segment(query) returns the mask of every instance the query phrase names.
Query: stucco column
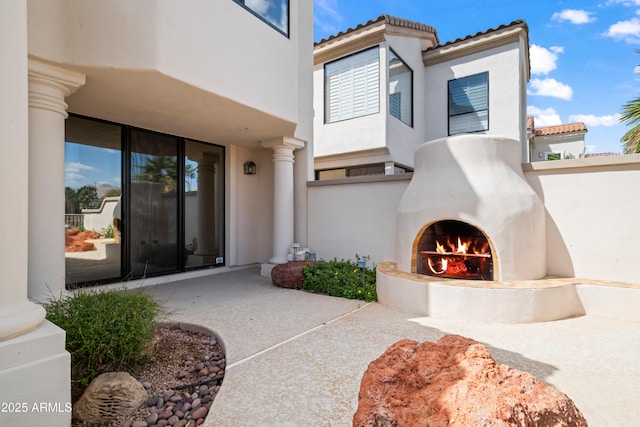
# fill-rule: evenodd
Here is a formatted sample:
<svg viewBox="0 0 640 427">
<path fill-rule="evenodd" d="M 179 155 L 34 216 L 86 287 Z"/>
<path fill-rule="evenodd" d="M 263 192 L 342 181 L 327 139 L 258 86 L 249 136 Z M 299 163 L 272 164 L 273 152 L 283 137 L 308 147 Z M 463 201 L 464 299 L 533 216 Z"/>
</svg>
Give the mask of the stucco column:
<svg viewBox="0 0 640 427">
<path fill-rule="evenodd" d="M 0 1 L 0 26 L 7 36 L 0 38 L 0 52 L 3 58 L 0 91 L 2 102 L 0 109 L 0 195 L 2 206 L 0 210 L 0 385 L 0 403 L 20 402 L 24 411 L 10 410 L 0 412 L 0 426 L 41 425 L 44 418 L 48 426 L 65 427 L 71 424 L 70 355 L 65 350 L 65 332 L 45 319 L 45 311 L 42 307 L 28 300 L 29 174 L 29 151 L 27 31 L 27 0 Z M 33 405 L 43 402 L 62 409 L 58 412 L 39 413 L 33 410 Z"/>
<path fill-rule="evenodd" d="M 28 291 L 31 298 L 46 299 L 52 295 L 58 297 L 65 287 L 64 230 L 64 212 L 65 206 L 64 183 L 64 158 L 65 120 L 68 116 L 65 98 L 85 83 L 85 75 L 61 68 L 29 57 L 28 66 L 29 144 L 29 210 Z"/>
<path fill-rule="evenodd" d="M 282 137 L 261 142 L 262 146 L 273 150 L 274 178 L 273 256 L 268 263 L 275 264 L 286 263 L 288 251 L 294 239 L 294 176 L 293 172 L 294 156 L 293 151 L 304 147 L 304 143 L 294 138 Z"/>
<path fill-rule="evenodd" d="M 11 34 L 16 33 L 13 40 L 7 37 L 0 41 L 0 48 L 4 58 L 3 65 L 3 77 L 0 81 L 0 89 L 5 107 L 0 108 L 0 144 L 2 151 L 0 158 L 0 195 L 3 207 L 0 211 L 0 341 L 22 334 L 35 328 L 44 318 L 45 312 L 42 307 L 27 300 L 28 180 L 28 160 L 29 150 L 28 141 L 26 35 L 26 2 L 9 2 L 0 6 L 0 24 Z M 24 32 L 24 39 L 22 44 L 20 36 Z"/>
<path fill-rule="evenodd" d="M 216 228 L 215 183 L 216 165 L 219 160 L 219 156 L 215 154 L 204 152 L 202 158 L 198 160 L 198 235 L 196 255 L 203 256 L 217 256 L 215 226 Z"/>
</svg>

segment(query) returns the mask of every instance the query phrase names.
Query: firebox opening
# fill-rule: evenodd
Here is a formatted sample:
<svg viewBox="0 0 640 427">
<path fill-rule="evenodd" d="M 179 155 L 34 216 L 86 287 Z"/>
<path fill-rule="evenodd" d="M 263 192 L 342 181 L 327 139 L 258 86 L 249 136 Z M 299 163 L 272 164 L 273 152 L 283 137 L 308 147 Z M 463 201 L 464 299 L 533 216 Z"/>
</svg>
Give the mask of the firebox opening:
<svg viewBox="0 0 640 427">
<path fill-rule="evenodd" d="M 416 259 L 416 272 L 420 274 L 437 277 L 471 280 L 493 280 L 493 259 L 489 241 L 482 231 L 464 222 L 453 220 L 443 220 L 428 226 L 418 240 Z"/>
</svg>

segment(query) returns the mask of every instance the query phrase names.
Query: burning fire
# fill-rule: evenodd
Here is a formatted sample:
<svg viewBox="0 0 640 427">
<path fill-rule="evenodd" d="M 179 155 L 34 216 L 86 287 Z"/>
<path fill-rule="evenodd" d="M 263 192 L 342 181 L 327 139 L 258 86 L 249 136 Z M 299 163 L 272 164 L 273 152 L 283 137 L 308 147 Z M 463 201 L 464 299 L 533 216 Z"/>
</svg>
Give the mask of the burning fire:
<svg viewBox="0 0 640 427">
<path fill-rule="evenodd" d="M 441 244 L 438 240 L 435 240 L 436 246 L 436 251 L 423 251 L 428 255 L 427 260 L 427 265 L 432 274 L 437 275 L 444 275 L 456 277 L 466 277 L 477 273 L 469 270 L 468 262 L 469 258 L 479 258 L 479 263 L 483 264 L 490 256 L 488 241 L 484 241 L 481 246 L 477 240 L 469 239 L 464 240 L 459 236 L 455 245 L 448 237 L 445 244 Z"/>
</svg>

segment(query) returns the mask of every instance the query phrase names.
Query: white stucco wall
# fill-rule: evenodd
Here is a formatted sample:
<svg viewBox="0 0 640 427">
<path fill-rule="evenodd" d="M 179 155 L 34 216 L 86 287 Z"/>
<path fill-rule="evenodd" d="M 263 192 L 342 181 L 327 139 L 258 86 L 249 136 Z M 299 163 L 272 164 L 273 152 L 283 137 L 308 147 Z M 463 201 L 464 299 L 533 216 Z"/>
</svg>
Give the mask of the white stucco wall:
<svg viewBox="0 0 640 427">
<path fill-rule="evenodd" d="M 524 165 L 526 179 L 542 200 L 546 210 L 547 274 L 590 279 L 610 280 L 640 283 L 640 277 L 637 272 L 637 243 L 640 239 L 640 228 L 636 226 L 640 189 L 640 154 L 610 157 L 540 162 Z M 342 179 L 342 184 L 328 185 L 318 182 L 309 187 L 310 210 L 310 246 L 322 259 L 341 258 L 352 258 L 356 252 L 361 255 L 370 254 L 375 262 L 396 261 L 395 240 L 397 206 L 410 181 L 372 182 L 355 183 Z"/>
<path fill-rule="evenodd" d="M 575 158 L 584 157 L 585 145 L 583 133 L 582 135 L 573 135 L 566 137 L 555 138 L 551 137 L 547 138 L 543 137 L 536 137 L 531 161 L 545 161 L 545 152 L 564 153 L 565 157 L 569 154 Z"/>
<path fill-rule="evenodd" d="M 531 163 L 525 167 L 525 177 L 543 200 L 547 213 L 547 264 L 548 274 L 584 278 L 640 282 L 640 276 L 637 271 L 638 255 L 638 242 L 640 238 L 640 228 L 636 226 L 640 199 L 640 154 Z"/>
<path fill-rule="evenodd" d="M 313 131 L 314 135 L 314 157 L 325 156 L 374 149 L 386 146 L 385 133 L 385 110 L 383 104 L 385 93 L 382 87 L 386 77 L 383 66 L 385 58 L 382 49 L 379 49 L 380 73 L 380 111 L 376 113 L 331 123 L 325 123 L 325 96 L 324 63 L 313 65 L 313 97 L 314 119 Z"/>
<path fill-rule="evenodd" d="M 421 48 L 421 40 L 414 38 L 386 35 L 388 45 L 405 63 L 413 72 L 413 125 L 411 126 L 388 114 L 388 94 L 385 98 L 386 122 L 387 122 L 386 135 L 387 145 L 391 154 L 391 160 L 397 163 L 411 167 L 414 165 L 414 152 L 417 147 L 426 141 L 425 137 L 426 129 L 424 119 L 427 95 L 425 91 L 425 68 L 422 61 Z"/>
<path fill-rule="evenodd" d="M 133 2 L 126 0 L 113 0 L 108 2 L 76 0 L 29 0 L 29 54 L 57 63 L 81 67 L 134 70 L 154 70 L 194 86 L 293 122 L 297 121 L 298 89 L 290 83 L 296 80 L 300 68 L 298 63 L 297 24 L 292 25 L 291 39 L 281 34 L 233 1 L 190 0 L 179 2 L 168 0 Z M 292 22 L 296 20 L 298 9 L 296 2 L 291 2 Z M 300 5 L 300 9 L 307 9 L 309 5 Z"/>
<path fill-rule="evenodd" d="M 470 55 L 428 66 L 425 73 L 425 86 L 427 95 L 425 116 L 421 117 L 426 122 L 426 130 L 425 141 L 448 136 L 448 81 L 484 72 L 489 72 L 489 130 L 483 133 L 490 135 L 501 136 L 523 141 L 522 133 L 524 117 L 521 102 L 522 98 L 521 94 L 526 86 L 526 81 L 522 81 L 520 43 L 515 42 Z"/>
<path fill-rule="evenodd" d="M 409 181 L 411 174 L 382 177 L 350 178 L 337 185 L 325 184 L 329 181 L 309 183 L 309 248 L 317 254 L 318 259 L 355 259 L 355 254 L 362 256 L 370 256 L 373 263 L 395 259 L 396 210 L 401 197 Z"/>
</svg>

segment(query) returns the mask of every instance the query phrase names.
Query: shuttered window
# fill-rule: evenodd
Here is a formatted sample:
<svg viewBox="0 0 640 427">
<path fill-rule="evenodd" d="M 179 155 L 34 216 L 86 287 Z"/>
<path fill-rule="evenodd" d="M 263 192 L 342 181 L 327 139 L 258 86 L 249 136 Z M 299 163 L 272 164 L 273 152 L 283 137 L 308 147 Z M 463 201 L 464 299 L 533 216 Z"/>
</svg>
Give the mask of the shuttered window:
<svg viewBox="0 0 640 427">
<path fill-rule="evenodd" d="M 449 135 L 453 135 L 463 133 L 485 131 L 489 129 L 488 72 L 478 74 L 448 81 L 449 113 Z"/>
<path fill-rule="evenodd" d="M 379 112 L 379 80 L 379 58 L 378 47 L 369 49 L 332 62 L 325 65 L 325 122 L 330 123 L 362 116 Z"/>
</svg>

